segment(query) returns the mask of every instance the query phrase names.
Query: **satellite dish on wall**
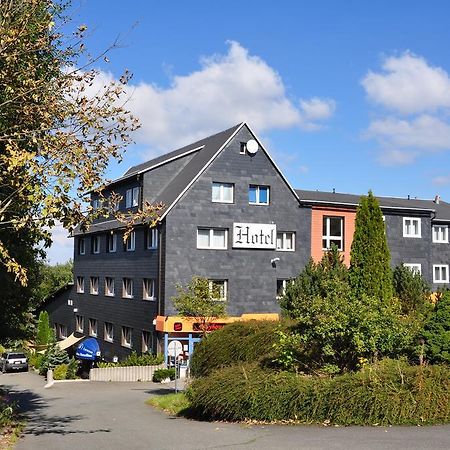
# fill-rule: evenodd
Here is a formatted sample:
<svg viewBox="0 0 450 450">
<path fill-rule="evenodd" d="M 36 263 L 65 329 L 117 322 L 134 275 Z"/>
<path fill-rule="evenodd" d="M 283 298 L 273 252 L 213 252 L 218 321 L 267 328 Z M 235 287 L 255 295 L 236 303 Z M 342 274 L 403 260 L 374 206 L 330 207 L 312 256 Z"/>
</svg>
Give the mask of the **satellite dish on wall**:
<svg viewBox="0 0 450 450">
<path fill-rule="evenodd" d="M 251 139 L 252 140 L 247 141 L 246 146 L 247 151 L 250 155 L 254 155 L 258 150 L 259 147 L 257 142 L 255 140 Z"/>
</svg>

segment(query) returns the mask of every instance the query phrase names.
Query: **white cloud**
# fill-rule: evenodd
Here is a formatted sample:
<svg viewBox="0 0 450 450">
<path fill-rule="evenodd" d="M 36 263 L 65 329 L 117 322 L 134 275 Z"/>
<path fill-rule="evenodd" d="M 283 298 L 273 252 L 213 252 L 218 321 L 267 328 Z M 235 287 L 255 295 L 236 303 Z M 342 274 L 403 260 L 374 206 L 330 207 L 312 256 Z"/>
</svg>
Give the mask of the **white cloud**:
<svg viewBox="0 0 450 450">
<path fill-rule="evenodd" d="M 400 56 L 386 58 L 382 66 L 383 72 L 379 73 L 369 71 L 362 81 L 362 85 L 365 89 L 369 99 L 380 105 L 403 114 L 410 114 L 434 111 L 442 107 L 446 108 L 450 107 L 450 79 L 446 71 L 439 67 L 433 67 L 422 57 L 407 52 Z"/>
<path fill-rule="evenodd" d="M 380 73 L 369 72 L 361 82 L 369 99 L 383 107 L 377 112 L 378 116 L 372 120 L 364 134 L 365 137 L 376 140 L 380 147 L 379 162 L 391 165 L 413 163 L 418 157 L 438 151 L 450 150 L 450 125 L 448 118 L 450 111 L 450 79 L 447 73 L 442 68 L 430 66 L 424 58 L 407 52 L 400 56 L 386 58 L 382 66 L 384 71 Z"/>
<path fill-rule="evenodd" d="M 301 100 L 298 107 L 295 101 L 289 98 L 280 75 L 261 58 L 252 55 L 237 42 L 231 41 L 227 54 L 205 57 L 200 60 L 200 69 L 189 74 L 172 76 L 168 89 L 147 82 L 128 86 L 127 90 L 131 98 L 127 106 L 142 122 L 142 126 L 136 137 L 137 142 L 159 151 L 167 151 L 189 143 L 243 121 L 248 122 L 259 134 L 273 129 L 297 127 L 306 130 L 318 129 L 320 121 L 330 118 L 336 108 L 333 100 L 316 97 Z M 110 74 L 102 73 L 98 82 L 113 80 Z"/>
<path fill-rule="evenodd" d="M 46 249 L 48 262 L 53 265 L 59 263 L 63 263 L 74 257 L 73 256 L 73 239 L 69 238 L 69 233 L 64 229 L 59 222 L 56 226 L 51 229 L 53 244 L 49 249 Z"/>
<path fill-rule="evenodd" d="M 448 176 L 437 176 L 432 179 L 432 183 L 435 185 L 441 186 L 448 185 L 450 184 L 450 175 Z"/>
</svg>

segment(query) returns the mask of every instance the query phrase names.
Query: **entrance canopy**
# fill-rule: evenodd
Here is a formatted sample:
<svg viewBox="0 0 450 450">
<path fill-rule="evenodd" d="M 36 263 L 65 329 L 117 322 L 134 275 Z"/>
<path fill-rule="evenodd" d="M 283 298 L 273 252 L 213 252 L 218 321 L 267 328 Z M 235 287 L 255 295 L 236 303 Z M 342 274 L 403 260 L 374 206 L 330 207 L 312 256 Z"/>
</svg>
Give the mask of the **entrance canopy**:
<svg viewBox="0 0 450 450">
<path fill-rule="evenodd" d="M 75 354 L 77 358 L 85 360 L 95 361 L 101 354 L 99 344 L 95 338 L 88 338 L 81 343 L 78 347 Z"/>
</svg>

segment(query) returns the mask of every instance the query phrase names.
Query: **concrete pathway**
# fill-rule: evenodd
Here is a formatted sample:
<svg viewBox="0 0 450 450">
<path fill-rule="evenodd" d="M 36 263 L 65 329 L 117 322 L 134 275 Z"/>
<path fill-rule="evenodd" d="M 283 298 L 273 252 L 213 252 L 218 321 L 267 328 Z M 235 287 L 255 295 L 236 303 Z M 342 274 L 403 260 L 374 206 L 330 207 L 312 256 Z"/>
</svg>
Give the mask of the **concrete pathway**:
<svg viewBox="0 0 450 450">
<path fill-rule="evenodd" d="M 45 390 L 43 378 L 33 373 L 13 373 L 0 375 L 0 386 L 9 389 L 12 395 L 18 402 L 28 421 L 23 436 L 16 446 L 16 450 L 72 450 L 196 449 L 326 449 L 384 449 L 428 449 L 450 449 L 450 426 L 422 427 L 354 427 L 282 426 L 249 426 L 237 424 L 198 422 L 170 416 L 145 404 L 149 396 L 168 391 L 170 386 L 151 383 L 111 383 L 93 382 L 59 383 Z"/>
</svg>

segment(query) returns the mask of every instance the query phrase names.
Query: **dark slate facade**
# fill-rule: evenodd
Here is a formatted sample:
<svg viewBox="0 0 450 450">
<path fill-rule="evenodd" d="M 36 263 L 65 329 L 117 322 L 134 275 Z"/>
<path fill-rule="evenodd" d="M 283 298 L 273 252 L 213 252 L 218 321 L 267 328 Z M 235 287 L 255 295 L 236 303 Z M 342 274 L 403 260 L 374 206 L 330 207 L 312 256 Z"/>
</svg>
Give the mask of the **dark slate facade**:
<svg viewBox="0 0 450 450">
<path fill-rule="evenodd" d="M 293 190 L 260 143 L 257 153 L 249 154 L 242 145 L 256 138 L 246 124 L 239 125 L 130 169 L 106 188 L 105 197 L 112 190 L 124 197 L 119 208 L 126 211 L 125 199 L 127 189 L 140 188 L 139 204 L 146 200 L 151 203 L 162 202 L 165 206 L 158 224 L 156 245 L 150 250 L 147 245 L 148 229 L 140 226 L 135 227 L 135 244 L 133 249 L 127 249 L 123 242 L 123 230 L 116 220 L 98 219 L 85 234 L 78 229 L 74 234 L 74 285 L 47 302 L 44 307 L 49 311 L 53 325 L 67 325 L 67 332 L 86 336 L 95 331 L 105 359 L 123 358 L 133 351 L 156 350 L 158 337 L 155 331 L 154 321 L 157 315 L 175 315 L 171 299 L 176 293 L 176 284 L 186 285 L 195 275 L 226 283 L 228 315 L 278 312 L 277 289 L 283 281 L 295 277 L 309 260 L 311 253 L 311 214 L 315 203 L 355 209 L 360 197 L 352 195 Z M 426 279 L 433 284 L 433 264 L 448 265 L 450 260 L 450 243 L 432 243 L 432 225 L 450 223 L 450 206 L 444 202 L 437 204 L 431 201 L 379 198 L 385 215 L 388 242 L 393 265 L 403 262 L 419 264 Z M 237 247 L 233 235 L 234 224 L 248 224 L 287 233 L 295 240 L 294 251 L 277 250 L 273 248 Z M 198 248 L 198 229 L 226 230 L 226 247 L 221 249 Z M 212 183 L 233 184 L 233 197 L 230 203 L 212 201 Z M 421 238 L 403 238 L 404 217 L 416 217 L 421 219 Z M 249 204 L 249 186 L 269 188 L 269 204 Z M 143 299 L 143 279 L 154 282 L 154 296 L 150 299 Z M 131 280 L 133 285 L 131 298 L 124 298 L 124 278 Z M 106 293 L 106 277 L 114 280 L 114 296 Z M 98 278 L 98 292 L 90 293 L 90 277 Z M 113 234 L 117 236 L 115 251 L 110 251 L 108 243 Z M 83 331 L 76 331 L 76 315 L 83 318 Z M 84 278 L 84 293 L 79 290 L 79 277 Z M 84 240 L 84 254 L 80 254 L 80 240 Z M 89 329 L 89 318 L 96 326 L 96 330 Z M 444 287 L 444 283 L 434 283 L 432 288 Z M 94 239 L 99 239 L 99 249 L 94 248 Z"/>
</svg>

